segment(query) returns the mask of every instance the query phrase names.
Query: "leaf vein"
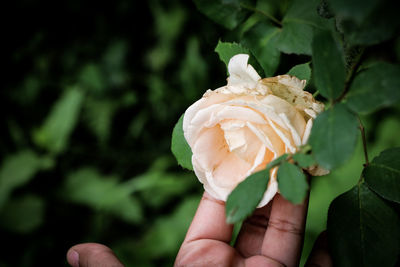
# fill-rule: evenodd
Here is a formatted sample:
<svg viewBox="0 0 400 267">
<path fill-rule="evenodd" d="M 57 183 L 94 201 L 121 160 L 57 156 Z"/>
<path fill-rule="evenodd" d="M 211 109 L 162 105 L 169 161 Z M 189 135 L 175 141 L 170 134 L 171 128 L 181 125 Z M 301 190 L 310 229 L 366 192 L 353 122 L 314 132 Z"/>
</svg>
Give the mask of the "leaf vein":
<svg viewBox="0 0 400 267">
<path fill-rule="evenodd" d="M 386 169 L 390 171 L 394 172 L 398 174 L 400 174 L 400 170 L 396 169 L 386 165 L 380 164 L 378 164 L 373 162 L 369 164 L 371 165 L 369 166 L 374 166 L 378 168 Z"/>
</svg>

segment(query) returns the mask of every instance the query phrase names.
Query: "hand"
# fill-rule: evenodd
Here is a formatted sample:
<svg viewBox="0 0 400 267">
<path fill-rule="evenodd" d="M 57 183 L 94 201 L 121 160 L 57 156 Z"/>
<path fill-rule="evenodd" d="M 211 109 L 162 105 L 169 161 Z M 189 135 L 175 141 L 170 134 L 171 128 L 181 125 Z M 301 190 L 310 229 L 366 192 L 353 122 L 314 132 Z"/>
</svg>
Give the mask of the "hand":
<svg viewBox="0 0 400 267">
<path fill-rule="evenodd" d="M 68 250 L 67 255 L 67 260 L 69 264 L 73 267 L 123 267 L 124 265 L 120 262 L 111 249 L 101 244 L 93 243 L 82 243 L 84 244 L 79 244 L 72 247 Z"/>
<path fill-rule="evenodd" d="M 255 211 L 243 224 L 234 247 L 229 245 L 232 235 L 233 226 L 226 223 L 225 210 L 225 203 L 212 198 L 208 193 L 204 193 L 194 218 L 179 252 L 175 262 L 175 267 L 186 266 L 243 266 L 247 267 L 266 266 L 272 267 L 285 266 L 290 267 L 299 265 L 304 235 L 305 221 L 308 204 L 308 199 L 302 205 L 294 205 L 278 194 L 268 205 Z M 317 240 L 306 266 L 332 266 L 332 262 L 328 253 L 324 234 Z"/>
<path fill-rule="evenodd" d="M 267 266 L 271 267 L 280 266 L 298 266 L 300 257 L 304 234 L 305 218 L 307 210 L 307 201 L 301 205 L 293 205 L 278 194 L 274 199 L 273 202 L 262 208 L 255 211 L 253 215 L 244 222 L 234 248 L 229 245 L 232 233 L 232 226 L 225 223 L 225 202 L 216 200 L 205 192 L 195 216 L 176 259 L 175 266 L 243 266 L 248 267 L 257 266 Z M 68 263 L 74 267 L 119 267 L 123 266 L 111 249 L 103 245 L 94 243 L 86 243 L 72 246 L 67 253 Z M 320 267 L 329 267 L 333 265 L 327 249 L 325 231 L 317 239 L 306 266 Z"/>
</svg>

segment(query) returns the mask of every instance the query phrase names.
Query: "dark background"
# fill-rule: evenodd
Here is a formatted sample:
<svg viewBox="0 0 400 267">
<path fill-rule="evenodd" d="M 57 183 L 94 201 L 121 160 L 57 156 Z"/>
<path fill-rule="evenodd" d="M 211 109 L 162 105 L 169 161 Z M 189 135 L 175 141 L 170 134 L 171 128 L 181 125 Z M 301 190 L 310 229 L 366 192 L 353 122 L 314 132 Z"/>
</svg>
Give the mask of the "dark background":
<svg viewBox="0 0 400 267">
<path fill-rule="evenodd" d="M 225 85 L 226 68 L 213 51 L 220 37 L 230 38 L 229 33 L 203 16 L 190 1 L 132 1 L 122 0 L 107 2 L 70 0 L 72 1 L 16 1 L 7 3 L 2 9 L 2 57 L 3 68 L 0 113 L 0 237 L 5 248 L 0 251 L 0 266 L 66 266 L 65 254 L 69 247 L 79 242 L 99 242 L 110 246 L 127 266 L 171 266 L 198 203 L 202 188 L 193 174 L 178 167 L 170 151 L 170 139 L 173 127 L 182 113 L 209 88 L 213 89 Z M 313 179 L 304 255 L 308 254 L 314 239 L 325 226 L 328 205 L 333 198 L 351 187 L 358 180 L 363 160 L 361 145 L 349 163 L 331 175 Z M 395 136 L 400 130 L 399 107 L 366 118 L 371 158 L 385 148 L 400 144 Z M 292 64 L 302 62 L 303 57 L 283 57 L 278 73 L 285 73 Z"/>
</svg>

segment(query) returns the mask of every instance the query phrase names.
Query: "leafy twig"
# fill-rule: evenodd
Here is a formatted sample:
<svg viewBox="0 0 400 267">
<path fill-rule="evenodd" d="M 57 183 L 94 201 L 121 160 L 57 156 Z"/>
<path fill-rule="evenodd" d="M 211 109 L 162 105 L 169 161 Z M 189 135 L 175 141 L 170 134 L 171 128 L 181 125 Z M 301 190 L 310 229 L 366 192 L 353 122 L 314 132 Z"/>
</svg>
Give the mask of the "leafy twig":
<svg viewBox="0 0 400 267">
<path fill-rule="evenodd" d="M 348 73 L 347 77 L 345 81 L 344 88 L 342 93 L 333 103 L 335 104 L 343 100 L 344 98 L 347 94 L 350 88 L 350 86 L 355 76 L 355 74 L 362 61 L 362 58 L 364 53 L 364 49 L 362 48 L 357 58 L 353 64 L 352 65 Z"/>
<path fill-rule="evenodd" d="M 267 13 L 261 10 L 254 7 L 245 5 L 242 3 L 241 2 L 240 6 L 245 9 L 258 13 L 259 13 L 264 16 L 271 20 L 271 21 L 277 25 L 277 26 L 282 27 L 282 23 L 280 21 L 270 14 Z"/>
<path fill-rule="evenodd" d="M 357 116 L 359 123 L 359 128 L 361 132 L 363 145 L 363 149 L 364 153 L 365 161 L 364 167 L 370 164 L 369 163 L 367 148 L 366 138 L 365 129 L 359 116 Z"/>
</svg>

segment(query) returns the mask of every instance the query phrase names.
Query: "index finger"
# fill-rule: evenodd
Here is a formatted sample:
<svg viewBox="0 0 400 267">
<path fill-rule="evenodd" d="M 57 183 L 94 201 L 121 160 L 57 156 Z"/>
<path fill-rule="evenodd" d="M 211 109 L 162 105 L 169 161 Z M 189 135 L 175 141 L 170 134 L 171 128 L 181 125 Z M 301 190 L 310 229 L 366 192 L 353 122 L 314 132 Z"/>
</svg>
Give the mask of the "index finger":
<svg viewBox="0 0 400 267">
<path fill-rule="evenodd" d="M 229 243 L 232 235 L 233 225 L 226 223 L 225 208 L 225 203 L 221 201 L 214 198 L 205 191 L 201 200 L 195 215 L 187 233 L 184 243 L 201 239 L 211 239 Z"/>
<path fill-rule="evenodd" d="M 289 267 L 292 266 L 298 266 L 300 258 L 303 242 L 307 210 L 308 210 L 308 196 L 302 204 L 296 205 L 285 199 L 278 193 L 273 200 L 271 213 L 267 229 L 262 246 L 261 251 L 263 255 L 273 259 Z"/>
</svg>

